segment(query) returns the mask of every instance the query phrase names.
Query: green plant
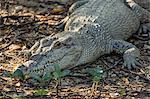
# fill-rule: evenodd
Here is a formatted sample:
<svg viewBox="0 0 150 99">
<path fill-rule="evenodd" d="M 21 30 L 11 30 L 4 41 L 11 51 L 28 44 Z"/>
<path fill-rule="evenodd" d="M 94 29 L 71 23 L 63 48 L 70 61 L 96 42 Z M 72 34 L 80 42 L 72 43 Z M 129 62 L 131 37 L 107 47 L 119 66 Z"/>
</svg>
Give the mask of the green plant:
<svg viewBox="0 0 150 99">
<path fill-rule="evenodd" d="M 59 65 L 57 64 L 55 64 L 54 67 L 55 71 L 53 73 L 53 77 L 56 81 L 57 85 L 56 83 L 56 93 L 58 98 L 59 89 L 59 86 L 61 86 L 61 78 L 70 74 L 70 70 L 65 70 L 61 71 L 61 69 Z"/>
<path fill-rule="evenodd" d="M 96 92 L 98 84 L 102 78 L 103 74 L 103 70 L 99 67 L 95 67 L 97 68 L 89 68 L 85 71 L 91 75 L 93 83 L 91 90 L 92 90 L 91 93 L 91 98 L 94 92 Z"/>
<path fill-rule="evenodd" d="M 24 99 L 24 97 L 22 96 L 17 96 L 13 97 L 13 99 Z"/>
<path fill-rule="evenodd" d="M 34 93 L 36 95 L 41 95 L 39 96 L 47 95 L 48 94 L 48 90 L 46 89 L 37 89 L 39 90 L 34 90 L 33 94 Z"/>
<path fill-rule="evenodd" d="M 126 94 L 126 92 L 125 88 L 124 88 L 120 86 L 119 90 L 120 88 L 119 95 L 120 93 L 120 98 L 123 99 L 125 94 Z"/>
<path fill-rule="evenodd" d="M 61 69 L 59 65 L 57 64 L 55 64 L 54 67 L 55 71 L 53 72 L 53 76 L 55 77 L 52 77 L 56 80 L 58 80 L 65 76 L 69 75 L 70 74 L 70 70 L 65 70 L 61 71 Z"/>
<path fill-rule="evenodd" d="M 30 77 L 28 74 L 24 75 L 21 70 L 17 69 L 19 70 L 16 70 L 13 74 L 12 73 L 13 77 L 18 78 L 24 80 L 27 78 L 27 79 L 31 79 L 30 82 L 31 83 L 37 85 L 35 84 L 39 84 L 43 86 L 44 85 L 45 87 L 46 83 L 50 83 L 48 82 L 52 79 L 52 75 L 51 72 L 50 72 L 47 70 L 44 71 L 43 75 L 38 75 L 38 73 L 34 73 L 34 71 L 31 75 L 30 73 Z"/>
<path fill-rule="evenodd" d="M 92 76 L 92 80 L 95 82 L 99 82 L 102 78 L 103 74 L 103 70 L 99 67 L 95 67 L 97 68 L 89 68 L 87 69 L 87 73 L 88 73 Z"/>
<path fill-rule="evenodd" d="M 11 76 L 11 77 L 15 78 L 19 78 L 20 80 L 24 80 L 25 79 L 25 75 L 23 73 L 20 69 L 16 69 L 18 70 L 15 70 Z"/>
</svg>

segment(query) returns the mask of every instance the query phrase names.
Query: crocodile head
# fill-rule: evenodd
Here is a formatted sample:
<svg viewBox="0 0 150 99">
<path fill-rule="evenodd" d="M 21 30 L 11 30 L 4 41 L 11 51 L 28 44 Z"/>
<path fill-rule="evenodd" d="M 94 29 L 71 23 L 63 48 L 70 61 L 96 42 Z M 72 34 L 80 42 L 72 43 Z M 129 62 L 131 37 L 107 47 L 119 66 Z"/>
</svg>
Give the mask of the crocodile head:
<svg viewBox="0 0 150 99">
<path fill-rule="evenodd" d="M 41 76 L 47 71 L 49 72 L 53 72 L 54 70 L 54 65 L 57 64 L 59 65 L 61 69 L 68 68 L 74 66 L 76 66 L 76 62 L 77 64 L 79 60 L 81 55 L 82 49 L 80 42 L 73 36 L 73 34 L 68 35 L 68 34 L 66 35 L 61 37 L 57 39 L 53 40 L 50 46 L 46 46 L 42 47 L 42 45 L 39 45 L 41 52 L 33 54 L 30 59 L 21 66 L 18 69 L 22 71 L 22 72 L 30 77 L 31 75 L 31 77 L 36 75 Z M 44 42 L 46 43 L 45 40 Z M 48 43 L 48 40 L 47 41 Z"/>
</svg>

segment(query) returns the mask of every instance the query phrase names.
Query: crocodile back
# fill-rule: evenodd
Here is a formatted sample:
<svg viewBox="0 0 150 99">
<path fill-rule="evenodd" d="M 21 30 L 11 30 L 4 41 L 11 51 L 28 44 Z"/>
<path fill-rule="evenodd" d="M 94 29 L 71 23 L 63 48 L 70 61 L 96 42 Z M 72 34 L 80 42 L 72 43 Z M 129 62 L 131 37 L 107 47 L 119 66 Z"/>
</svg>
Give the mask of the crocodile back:
<svg viewBox="0 0 150 99">
<path fill-rule="evenodd" d="M 78 39 L 81 43 L 83 48 L 85 48 L 82 54 L 81 60 L 88 61 L 94 60 L 98 58 L 99 56 L 110 53 L 109 42 L 113 39 L 125 39 L 129 38 L 132 34 L 136 32 L 139 26 L 139 20 L 133 12 L 126 6 L 124 4 L 122 1 L 114 0 L 94 0 L 79 8 L 70 16 L 70 18 L 67 23 L 65 29 L 65 31 L 69 31 L 76 32 Z M 83 63 L 85 62 L 81 62 L 78 64 Z"/>
<path fill-rule="evenodd" d="M 93 1 L 88 3 L 75 11 L 70 17 L 65 27 L 65 31 L 72 31 L 77 32 L 81 34 L 84 34 L 89 35 L 85 33 L 86 28 L 87 29 L 90 30 L 89 26 L 87 25 L 98 24 L 100 25 L 100 30 L 102 31 L 98 31 L 94 34 L 94 32 L 90 34 L 96 35 L 98 34 L 102 34 L 106 36 L 110 35 L 113 39 L 125 39 L 129 38 L 132 34 L 136 32 L 139 27 L 140 22 L 136 15 L 125 5 L 121 1 L 115 0 L 96 0 L 98 1 L 93 0 Z"/>
</svg>

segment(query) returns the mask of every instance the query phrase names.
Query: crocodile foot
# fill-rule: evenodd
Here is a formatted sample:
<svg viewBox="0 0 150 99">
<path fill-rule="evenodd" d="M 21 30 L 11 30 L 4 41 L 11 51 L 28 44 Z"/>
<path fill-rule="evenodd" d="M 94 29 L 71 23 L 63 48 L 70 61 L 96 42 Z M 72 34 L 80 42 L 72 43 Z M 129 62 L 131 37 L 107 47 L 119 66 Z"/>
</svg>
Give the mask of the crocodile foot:
<svg viewBox="0 0 150 99">
<path fill-rule="evenodd" d="M 146 23 L 141 24 L 141 25 L 137 33 L 132 35 L 134 36 L 133 37 L 137 38 L 144 41 L 150 40 L 150 22 Z"/>
<path fill-rule="evenodd" d="M 130 48 L 132 49 L 128 49 L 124 54 L 123 59 L 124 57 L 124 62 L 123 66 L 128 68 L 129 70 L 139 67 L 137 66 L 141 66 L 141 65 L 138 53 L 140 53 L 136 51 L 139 51 L 134 48 Z"/>
</svg>

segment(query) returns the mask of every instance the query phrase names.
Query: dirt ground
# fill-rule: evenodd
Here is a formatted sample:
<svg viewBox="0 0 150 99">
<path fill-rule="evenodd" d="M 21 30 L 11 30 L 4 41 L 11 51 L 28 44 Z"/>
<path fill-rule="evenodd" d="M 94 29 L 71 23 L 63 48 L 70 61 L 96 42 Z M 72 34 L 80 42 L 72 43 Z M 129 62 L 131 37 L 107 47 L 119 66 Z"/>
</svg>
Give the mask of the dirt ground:
<svg viewBox="0 0 150 99">
<path fill-rule="evenodd" d="M 104 98 L 105 99 L 150 99 L 150 40 L 142 40 L 135 38 L 131 37 L 128 41 L 134 44 L 140 49 L 141 53 L 141 57 L 142 67 L 138 68 L 134 70 L 130 71 L 122 67 L 122 55 L 118 55 L 114 53 L 110 55 L 106 55 L 100 58 L 93 63 L 80 66 L 71 69 L 72 75 L 61 78 L 61 84 L 57 85 L 57 81 L 52 79 L 49 83 L 45 83 L 42 87 L 38 83 L 36 84 L 30 83 L 30 79 L 23 81 L 21 81 L 18 79 L 7 76 L 16 69 L 18 65 L 28 60 L 26 57 L 19 55 L 19 53 L 23 50 L 29 49 L 34 43 L 42 38 L 50 35 L 54 35 L 64 30 L 56 27 L 57 22 L 58 23 L 67 16 L 68 8 L 72 4 L 74 0 L 66 1 L 68 0 L 21 0 L 18 2 L 20 0 L 0 0 L 0 9 L 1 7 L 0 14 L 0 99 L 4 99 L 8 98 L 9 99 L 13 98 L 18 99 L 30 98 L 41 99 L 41 98 L 46 99 L 56 98 L 61 99 L 96 99 Z M 88 68 L 95 68 L 97 67 L 101 67 L 105 73 L 103 74 L 102 79 L 98 82 L 94 82 L 91 76 L 87 73 L 83 71 Z M 28 3 L 25 1 L 30 1 Z M 141 34 L 144 36 L 145 34 Z"/>
</svg>

